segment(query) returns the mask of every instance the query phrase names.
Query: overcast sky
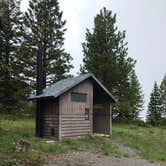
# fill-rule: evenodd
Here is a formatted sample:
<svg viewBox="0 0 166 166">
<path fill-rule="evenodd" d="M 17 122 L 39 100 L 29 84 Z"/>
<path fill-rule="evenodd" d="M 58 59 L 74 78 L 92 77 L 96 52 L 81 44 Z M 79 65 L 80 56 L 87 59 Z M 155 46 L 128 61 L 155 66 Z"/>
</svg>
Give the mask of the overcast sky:
<svg viewBox="0 0 166 166">
<path fill-rule="evenodd" d="M 126 30 L 127 35 L 126 40 L 128 44 L 129 51 L 128 52 L 129 56 L 137 60 L 136 69 L 137 74 L 143 89 L 145 96 L 145 109 L 140 116 L 145 116 L 145 112 L 147 111 L 147 103 L 149 102 L 149 98 L 155 79 L 159 84 L 166 71 L 166 6 L 166 0 L 59 0 L 60 6 L 64 13 L 63 18 L 67 20 L 66 28 L 68 29 L 65 35 L 65 46 L 66 50 L 70 53 L 73 58 L 73 64 L 75 68 L 71 71 L 74 75 L 79 71 L 79 67 L 82 62 L 82 48 L 81 44 L 85 39 L 85 32 L 86 28 L 92 28 L 94 16 L 99 12 L 99 10 L 105 6 L 106 8 L 111 10 L 117 14 L 117 24 L 120 30 Z M 25 11 L 28 5 L 28 0 L 22 0 L 22 9 Z"/>
</svg>

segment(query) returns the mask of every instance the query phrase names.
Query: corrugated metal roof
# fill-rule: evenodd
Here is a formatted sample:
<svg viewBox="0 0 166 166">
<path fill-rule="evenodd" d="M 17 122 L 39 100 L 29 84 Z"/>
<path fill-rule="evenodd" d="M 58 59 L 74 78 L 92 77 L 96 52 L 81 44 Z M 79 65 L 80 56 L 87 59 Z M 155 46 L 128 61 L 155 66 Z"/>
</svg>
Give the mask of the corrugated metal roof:
<svg viewBox="0 0 166 166">
<path fill-rule="evenodd" d="M 32 96 L 28 98 L 31 99 L 38 99 L 43 98 L 52 97 L 56 98 L 57 97 L 74 87 L 85 80 L 89 78 L 91 78 L 95 80 L 102 88 L 112 99 L 113 100 L 116 102 L 116 100 L 110 92 L 101 84 L 93 74 L 85 74 L 75 77 L 73 77 L 61 80 L 56 83 L 51 85 L 48 87 L 44 89 L 42 94 L 37 96 Z"/>
</svg>

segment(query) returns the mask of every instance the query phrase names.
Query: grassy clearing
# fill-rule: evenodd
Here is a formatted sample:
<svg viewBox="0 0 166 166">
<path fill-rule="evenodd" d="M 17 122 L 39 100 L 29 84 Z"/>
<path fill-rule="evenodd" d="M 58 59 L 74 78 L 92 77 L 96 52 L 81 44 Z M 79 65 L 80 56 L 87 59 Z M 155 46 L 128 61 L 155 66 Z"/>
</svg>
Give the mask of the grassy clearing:
<svg viewBox="0 0 166 166">
<path fill-rule="evenodd" d="M 0 166 L 29 166 L 29 165 L 33 166 L 42 165 L 43 162 L 46 161 L 48 154 L 55 154 L 66 153 L 71 150 L 84 151 L 89 151 L 103 154 L 108 155 L 112 154 L 118 157 L 123 156 L 127 156 L 126 154 L 122 154 L 115 145 L 112 144 L 110 138 L 101 137 L 93 135 L 91 135 L 77 139 L 68 139 L 61 141 L 56 141 L 52 143 L 46 143 L 43 139 L 37 138 L 34 135 L 35 128 L 34 119 L 29 119 L 23 118 L 25 119 L 14 118 L 10 116 L 1 116 L 0 119 Z M 141 156 L 147 159 L 152 160 L 166 161 L 166 130 L 158 128 L 150 128 L 140 127 L 133 125 L 113 125 L 113 138 L 120 141 L 129 146 L 136 148 Z M 15 152 L 16 143 L 21 140 L 24 140 L 30 142 L 32 146 L 32 150 L 24 153 L 19 153 Z"/>
<path fill-rule="evenodd" d="M 42 139 L 34 137 L 35 126 L 34 125 L 34 119 L 23 119 L 13 118 L 4 116 L 2 117 L 1 115 L 0 120 L 0 166 L 10 166 L 29 165 L 33 166 L 40 165 L 42 164 L 44 160 L 46 160 L 48 154 L 53 154 L 66 153 L 71 150 L 88 151 L 90 151 L 104 154 L 106 155 L 113 154 L 118 157 L 125 155 L 120 152 L 116 146 L 111 144 L 110 138 L 105 138 L 97 136 L 91 135 L 82 138 L 76 139 L 68 139 L 61 141 L 56 141 L 52 143 L 47 143 Z M 23 153 L 19 153 L 15 152 L 16 143 L 21 140 L 25 140 L 31 143 L 33 149 L 28 152 Z"/>
<path fill-rule="evenodd" d="M 138 150 L 138 153 L 144 158 L 149 160 L 153 160 L 166 161 L 166 130 L 164 129 L 152 127 L 150 128 L 141 127 L 133 125 L 125 125 L 123 124 L 119 125 L 119 124 L 113 126 L 113 139 L 114 139 L 118 140 L 131 147 L 133 147 Z"/>
</svg>

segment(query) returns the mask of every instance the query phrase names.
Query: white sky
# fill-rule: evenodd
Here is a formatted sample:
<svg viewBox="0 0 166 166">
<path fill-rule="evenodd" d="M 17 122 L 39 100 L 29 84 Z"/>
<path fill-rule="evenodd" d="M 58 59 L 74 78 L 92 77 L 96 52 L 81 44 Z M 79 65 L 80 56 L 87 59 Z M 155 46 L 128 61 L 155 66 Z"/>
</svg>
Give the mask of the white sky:
<svg viewBox="0 0 166 166">
<path fill-rule="evenodd" d="M 82 48 L 81 43 L 85 41 L 85 33 L 86 28 L 92 28 L 94 16 L 98 13 L 101 8 L 105 7 L 113 11 L 113 13 L 117 13 L 117 24 L 120 30 L 126 30 L 127 35 L 126 40 L 128 43 L 129 52 L 129 56 L 137 60 L 136 68 L 136 72 L 143 88 L 145 96 L 145 110 L 140 114 L 144 117 L 147 109 L 147 104 L 149 101 L 149 97 L 155 80 L 157 80 L 159 84 L 161 80 L 166 72 L 166 11 L 166 0 L 69 0 L 59 0 L 61 10 L 64 12 L 63 18 L 67 20 L 67 24 L 66 25 L 67 31 L 65 35 L 65 48 L 71 55 L 74 59 L 73 64 L 75 68 L 71 71 L 74 75 L 79 71 L 79 67 L 82 62 Z M 25 11 L 28 5 L 28 0 L 22 0 L 22 9 Z"/>
</svg>

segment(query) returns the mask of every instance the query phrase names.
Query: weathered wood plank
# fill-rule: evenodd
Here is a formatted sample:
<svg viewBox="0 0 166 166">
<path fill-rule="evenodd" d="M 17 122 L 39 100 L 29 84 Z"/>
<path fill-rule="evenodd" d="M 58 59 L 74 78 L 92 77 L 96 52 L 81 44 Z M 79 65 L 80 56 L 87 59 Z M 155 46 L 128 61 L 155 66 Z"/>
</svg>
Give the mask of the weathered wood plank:
<svg viewBox="0 0 166 166">
<path fill-rule="evenodd" d="M 110 134 L 111 126 L 111 121 L 110 117 L 111 119 L 110 103 L 104 103 L 103 105 L 104 109 L 102 108 L 100 108 L 94 109 L 94 114 L 93 118 L 94 118 L 93 122 L 94 122 L 93 128 L 95 133 L 101 133 Z"/>
<path fill-rule="evenodd" d="M 73 128 L 69 130 L 68 129 L 66 130 L 62 130 L 62 132 L 63 134 L 68 133 L 80 133 L 84 132 L 82 133 L 89 132 L 90 132 L 90 128 L 78 129 L 80 128 Z"/>
<path fill-rule="evenodd" d="M 52 115 L 49 116 L 45 117 L 47 116 L 43 116 L 44 119 L 49 119 L 47 120 L 52 119 L 58 119 L 60 117 L 56 116 L 50 116 Z"/>
<path fill-rule="evenodd" d="M 79 132 L 81 136 L 83 131 L 84 134 L 86 134 L 93 131 L 92 130 L 92 123 L 93 105 L 93 85 L 88 79 L 72 89 L 68 92 L 61 96 L 60 97 L 60 126 L 59 131 L 63 133 L 60 133 L 60 137 L 71 136 L 74 134 L 76 136 L 78 135 L 79 137 Z M 77 102 L 71 101 L 71 93 L 73 92 L 82 93 L 87 94 L 87 98 L 86 102 Z M 90 111 L 90 118 L 89 120 L 85 120 L 85 108 L 88 108 Z M 65 134 L 64 136 L 64 132 L 68 132 Z M 77 133 L 73 133 L 76 132 L 77 130 Z"/>
<path fill-rule="evenodd" d="M 67 127 L 65 128 L 76 127 L 90 127 L 90 124 L 88 123 L 86 124 L 63 124 L 62 128 L 63 127 L 64 128 Z"/>
<path fill-rule="evenodd" d="M 59 117 L 59 100 L 48 100 L 46 101 L 46 105 L 43 115 L 43 137 L 48 138 L 56 138 L 54 137 L 58 138 L 58 133 Z M 51 136 L 51 129 L 54 128 L 55 132 L 54 136 Z"/>
<path fill-rule="evenodd" d="M 50 135 L 50 132 L 46 132 L 46 131 L 42 134 L 47 135 L 53 137 L 53 136 Z M 55 137 L 59 135 L 55 134 L 54 136 Z"/>
<path fill-rule="evenodd" d="M 58 116 L 54 116 L 48 115 L 50 116 L 43 116 L 44 119 L 58 119 L 60 117 Z"/>
<path fill-rule="evenodd" d="M 82 117 L 82 118 L 86 115 L 81 113 L 79 114 L 75 114 L 77 113 L 73 114 L 63 114 L 61 115 L 63 119 L 64 118 L 75 118 Z"/>
<path fill-rule="evenodd" d="M 83 118 L 72 118 L 74 119 L 70 118 L 72 119 L 68 118 L 69 119 L 63 118 L 61 120 L 62 122 L 67 121 L 85 121 L 85 117 Z"/>
<path fill-rule="evenodd" d="M 71 132 L 71 131 L 75 132 L 76 130 L 83 131 L 88 130 L 89 132 L 90 128 L 89 126 L 87 127 L 76 127 L 64 128 L 60 129 L 64 132 L 69 132 L 67 131 Z"/>
<path fill-rule="evenodd" d="M 91 132 L 87 133 L 89 132 L 83 132 L 79 133 L 74 133 L 62 134 L 63 139 L 65 137 L 71 137 L 80 136 L 87 135 Z"/>
<path fill-rule="evenodd" d="M 81 124 L 79 125 L 84 124 L 90 124 L 90 122 L 88 121 L 64 121 L 60 124 L 63 126 L 64 125 L 77 124 Z"/>
<path fill-rule="evenodd" d="M 54 124 L 55 126 L 58 125 L 58 121 L 47 121 L 43 122 L 44 126 L 46 124 Z"/>
<path fill-rule="evenodd" d="M 59 127 L 49 126 L 50 125 L 46 126 L 43 128 L 45 132 L 46 131 L 47 131 L 53 127 L 56 131 L 58 128 Z"/>
</svg>

